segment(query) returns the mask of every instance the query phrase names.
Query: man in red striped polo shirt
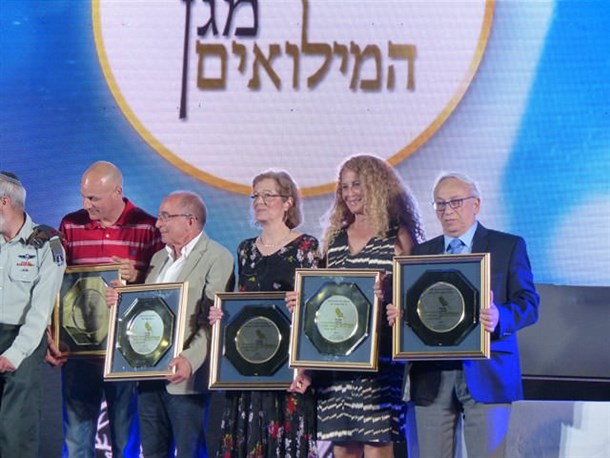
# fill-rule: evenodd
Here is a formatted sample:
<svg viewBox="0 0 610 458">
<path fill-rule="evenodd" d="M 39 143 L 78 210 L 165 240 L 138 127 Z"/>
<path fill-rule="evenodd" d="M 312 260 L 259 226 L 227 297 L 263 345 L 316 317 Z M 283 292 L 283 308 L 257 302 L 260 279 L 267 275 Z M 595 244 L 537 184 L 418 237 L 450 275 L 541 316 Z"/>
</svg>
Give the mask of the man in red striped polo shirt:
<svg viewBox="0 0 610 458">
<path fill-rule="evenodd" d="M 119 264 L 121 278 L 129 283 L 143 282 L 152 255 L 164 246 L 155 225 L 156 218 L 135 206 L 123 195 L 121 171 L 112 163 L 100 161 L 90 166 L 83 175 L 80 190 L 84 208 L 67 215 L 61 221 L 60 230 L 65 236 L 66 262 L 70 266 L 109 264 Z M 56 366 L 62 365 L 62 388 L 64 408 L 64 457 L 77 458 L 91 458 L 95 456 L 95 442 L 102 398 L 106 398 L 113 457 L 138 457 L 140 443 L 138 430 L 135 391 L 135 382 L 103 382 L 103 359 L 59 359 L 57 347 L 51 346 L 46 360 Z"/>
</svg>

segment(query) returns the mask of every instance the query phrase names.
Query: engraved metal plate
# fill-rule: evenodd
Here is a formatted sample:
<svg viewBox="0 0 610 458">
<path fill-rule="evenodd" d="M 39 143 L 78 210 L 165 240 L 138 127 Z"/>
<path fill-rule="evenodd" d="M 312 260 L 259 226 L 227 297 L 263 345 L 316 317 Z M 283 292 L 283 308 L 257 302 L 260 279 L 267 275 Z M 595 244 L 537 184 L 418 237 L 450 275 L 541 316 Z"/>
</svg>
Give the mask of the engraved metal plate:
<svg viewBox="0 0 610 458">
<path fill-rule="evenodd" d="M 78 279 L 66 293 L 63 297 L 62 325 L 64 330 L 76 346 L 98 345 L 104 341 L 108 333 L 108 324 L 109 310 L 106 304 L 104 294 L 105 283 L 101 277 L 84 277 Z"/>
<path fill-rule="evenodd" d="M 165 324 L 159 314 L 153 310 L 144 310 L 132 318 L 127 326 L 127 338 L 130 345 L 134 352 L 140 355 L 148 355 L 157 351 L 162 342 L 164 335 Z"/>
<path fill-rule="evenodd" d="M 324 300 L 316 312 L 315 321 L 316 327 L 322 338 L 333 343 L 341 343 L 350 339 L 357 331 L 359 318 L 357 306 L 347 297 L 338 295 L 334 295 Z"/>
<path fill-rule="evenodd" d="M 368 327 L 371 304 L 356 284 L 351 282 L 345 282 L 339 283 L 327 282 L 305 303 L 304 322 L 304 333 L 320 353 L 332 355 L 349 355 L 368 335 Z"/>
<path fill-rule="evenodd" d="M 134 368 L 145 367 L 154 367 L 173 344 L 173 335 L 175 315 L 162 298 L 153 297 L 151 298 L 138 298 L 130 306 L 123 316 L 118 318 L 117 337 L 117 347 L 127 362 Z"/>
<path fill-rule="evenodd" d="M 248 320 L 240 327 L 235 338 L 235 346 L 237 351 L 242 358 L 248 362 L 254 364 L 262 364 L 268 362 L 276 354 L 279 349 L 282 338 L 280 330 L 276 324 L 270 319 L 262 316 L 258 316 Z"/>
<path fill-rule="evenodd" d="M 224 342 L 224 353 L 229 361 L 237 370 L 241 374 L 245 376 L 271 376 L 282 366 L 286 363 L 288 356 L 288 348 L 290 329 L 290 323 L 284 314 L 278 310 L 277 306 L 258 306 L 246 305 L 235 315 L 234 319 L 226 326 Z"/>
<path fill-rule="evenodd" d="M 444 333 L 453 330 L 463 321 L 465 314 L 465 303 L 463 295 L 457 287 L 449 283 L 440 281 L 432 285 L 422 292 L 417 305 L 417 313 L 423 325 L 432 331 Z"/>
<path fill-rule="evenodd" d="M 475 328 L 478 323 L 479 307 L 477 290 L 465 277 L 460 271 L 452 269 L 443 270 L 428 270 L 419 278 L 407 292 L 406 296 L 405 324 L 412 328 L 413 332 L 427 345 L 442 346 L 457 346 L 471 330 Z"/>
</svg>

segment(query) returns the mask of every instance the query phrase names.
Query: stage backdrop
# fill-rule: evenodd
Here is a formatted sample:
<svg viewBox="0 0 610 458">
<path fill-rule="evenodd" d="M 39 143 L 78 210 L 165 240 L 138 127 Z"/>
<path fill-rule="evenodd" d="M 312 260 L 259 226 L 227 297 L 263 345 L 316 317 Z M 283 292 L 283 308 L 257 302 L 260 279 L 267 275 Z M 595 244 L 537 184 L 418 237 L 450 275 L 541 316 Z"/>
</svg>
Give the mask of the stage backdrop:
<svg viewBox="0 0 610 458">
<path fill-rule="evenodd" d="M 200 192 L 210 208 L 209 233 L 233 251 L 240 239 L 250 236 L 248 187 L 252 176 L 269 167 L 283 167 L 296 177 L 306 196 L 304 230 L 319 235 L 319 217 L 327 207 L 338 164 L 348 155 L 369 151 L 391 160 L 417 197 L 429 237 L 440 233 L 431 205 L 430 187 L 440 170 L 458 169 L 475 177 L 484 192 L 481 219 L 486 225 L 525 236 L 538 283 L 610 285 L 610 202 L 609 55 L 609 10 L 607 1 L 340 1 L 139 1 L 95 0 L 91 2 L 4 0 L 0 18 L 0 167 L 18 173 L 28 190 L 28 207 L 36 220 L 56 225 L 64 214 L 80 207 L 79 184 L 81 174 L 92 161 L 102 159 L 114 162 L 124 171 L 126 195 L 154 214 L 163 195 L 180 187 Z"/>
<path fill-rule="evenodd" d="M 537 283 L 610 287 L 610 39 L 610 10 L 607 0 L 455 0 L 449 1 L 185 0 L 3 0 L 0 9 L 0 168 L 17 173 L 28 190 L 27 207 L 36 221 L 57 225 L 63 215 L 80 207 L 79 183 L 82 172 L 95 160 L 111 160 L 123 170 L 126 195 L 154 215 L 163 196 L 177 188 L 200 192 L 209 207 L 208 233 L 233 251 L 240 240 L 256 233 L 250 222 L 248 193 L 251 177 L 270 167 L 284 168 L 296 177 L 304 193 L 305 222 L 301 230 L 320 235 L 319 219 L 328 206 L 339 163 L 350 154 L 374 153 L 389 160 L 416 195 L 429 238 L 441 232 L 431 206 L 431 185 L 441 170 L 460 170 L 478 180 L 483 194 L 481 221 L 488 226 L 525 236 Z"/>
</svg>

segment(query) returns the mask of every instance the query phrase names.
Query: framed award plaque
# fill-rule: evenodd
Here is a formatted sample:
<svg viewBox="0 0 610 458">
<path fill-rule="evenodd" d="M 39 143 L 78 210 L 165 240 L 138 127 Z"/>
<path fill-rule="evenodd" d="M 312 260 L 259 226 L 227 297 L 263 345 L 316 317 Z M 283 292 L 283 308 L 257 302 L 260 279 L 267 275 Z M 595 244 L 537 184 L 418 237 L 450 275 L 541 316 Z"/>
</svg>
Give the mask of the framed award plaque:
<svg viewBox="0 0 610 458">
<path fill-rule="evenodd" d="M 352 370 L 377 371 L 379 302 L 374 292 L 374 285 L 381 280 L 381 273 L 375 270 L 337 269 L 297 269 L 295 275 L 295 283 L 297 294 L 297 301 L 293 316 L 290 349 L 290 367 L 326 370 Z"/>
<path fill-rule="evenodd" d="M 398 256 L 394 258 L 393 275 L 394 301 L 401 314 L 393 330 L 393 359 L 398 360 L 448 360 L 481 359 L 489 358 L 490 348 L 490 334 L 485 331 L 479 319 L 480 311 L 489 307 L 490 291 L 490 253 L 478 254 L 414 256 Z"/>
<path fill-rule="evenodd" d="M 106 349 L 110 311 L 105 302 L 105 288 L 114 280 L 120 280 L 119 265 L 98 265 L 89 266 L 70 267 L 66 269 L 54 309 L 51 329 L 54 342 L 60 350 L 61 354 L 70 357 L 88 357 L 105 355 Z"/>
<path fill-rule="evenodd" d="M 117 304 L 111 309 L 111 313 L 104 370 L 104 379 L 109 380 L 139 380 L 162 379 L 171 374 L 168 363 L 181 352 L 186 324 L 185 320 L 188 282 L 176 283 L 137 285 L 118 288 L 119 298 Z"/>
<path fill-rule="evenodd" d="M 214 306 L 222 309 L 224 318 L 214 324 L 212 331 L 209 389 L 242 390 L 284 390 L 289 387 L 294 377 L 294 371 L 288 367 L 288 349 L 290 330 L 290 314 L 285 305 L 285 292 L 233 292 L 233 293 L 216 293 Z"/>
</svg>

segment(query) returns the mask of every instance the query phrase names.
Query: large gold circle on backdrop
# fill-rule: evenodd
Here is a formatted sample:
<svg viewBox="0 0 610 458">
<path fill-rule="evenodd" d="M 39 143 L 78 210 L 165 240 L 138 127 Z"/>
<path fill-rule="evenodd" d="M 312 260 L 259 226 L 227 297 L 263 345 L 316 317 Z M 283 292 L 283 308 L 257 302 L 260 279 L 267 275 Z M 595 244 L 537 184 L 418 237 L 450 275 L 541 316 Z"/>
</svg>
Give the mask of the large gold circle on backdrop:
<svg viewBox="0 0 610 458">
<path fill-rule="evenodd" d="M 114 0 L 92 0 L 92 11 L 96 49 L 103 73 L 116 102 L 137 133 L 159 154 L 179 169 L 207 183 L 234 192 L 249 194 L 251 176 L 267 168 L 284 168 L 292 174 L 306 197 L 332 192 L 338 165 L 349 155 L 365 152 L 376 153 L 395 165 L 409 156 L 427 141 L 450 116 L 466 92 L 480 64 L 491 29 L 494 0 L 453 0 L 439 8 L 437 2 L 378 1 L 340 2 L 310 2 L 306 0 L 273 0 L 262 2 L 246 2 L 231 10 L 232 2 L 215 2 L 214 17 L 205 2 L 118 2 Z"/>
</svg>

